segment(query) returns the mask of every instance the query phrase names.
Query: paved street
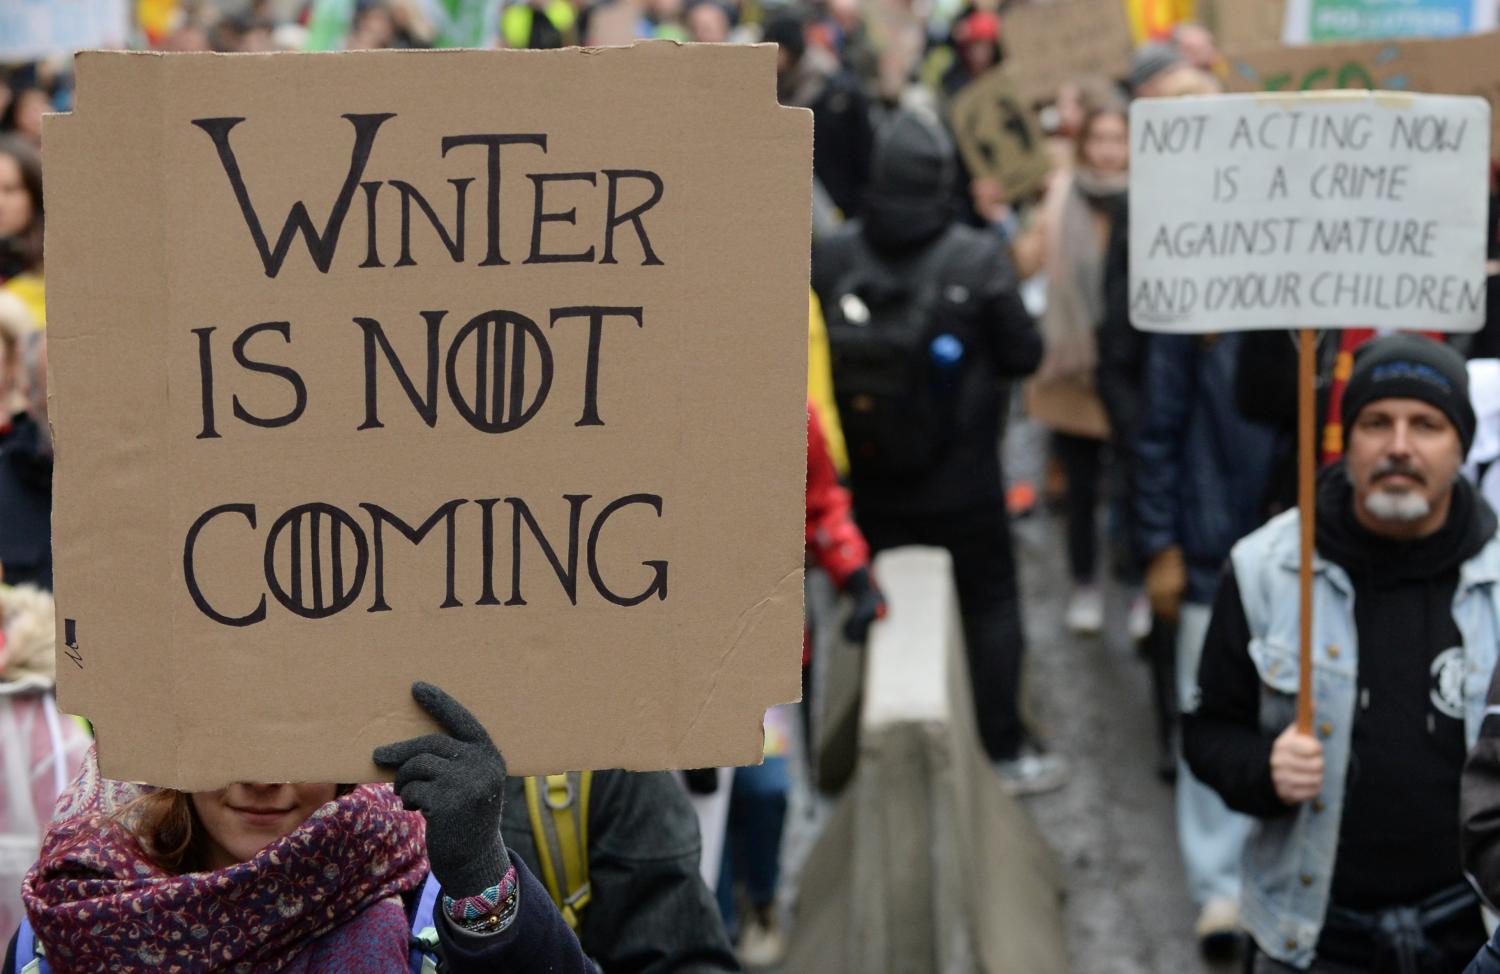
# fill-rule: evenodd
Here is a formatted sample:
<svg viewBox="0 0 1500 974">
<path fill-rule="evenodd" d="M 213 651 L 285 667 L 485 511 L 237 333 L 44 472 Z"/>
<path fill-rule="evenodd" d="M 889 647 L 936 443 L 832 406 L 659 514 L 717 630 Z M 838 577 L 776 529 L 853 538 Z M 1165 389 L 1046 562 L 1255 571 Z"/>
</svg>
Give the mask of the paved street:
<svg viewBox="0 0 1500 974">
<path fill-rule="evenodd" d="M 1029 646 L 1027 701 L 1030 713 L 1047 738 L 1072 761 L 1073 777 L 1062 791 L 1028 800 L 1026 805 L 1058 856 L 1067 890 L 1065 917 L 1074 974 L 1238 974 L 1238 962 L 1209 965 L 1200 956 L 1191 930 L 1196 913 L 1185 889 L 1176 839 L 1172 787 L 1156 778 L 1149 672 L 1124 633 L 1124 593 L 1110 591 L 1108 636 L 1094 639 L 1075 638 L 1063 630 L 1062 615 L 1067 593 L 1061 518 L 1039 512 L 1017 523 L 1015 538 L 1020 559 Z M 797 871 L 827 810 L 823 801 L 812 806 L 801 788 L 794 794 L 785 847 L 788 892 L 795 888 Z M 828 597 L 822 580 L 815 583 L 814 602 Z"/>
<path fill-rule="evenodd" d="M 1016 538 L 1023 574 L 1023 594 L 1029 638 L 1028 695 L 1032 714 L 1048 739 L 1073 762 L 1073 779 L 1062 791 L 1028 800 L 1028 808 L 1058 855 L 1068 891 L 1065 913 L 1073 974 L 1232 974 L 1239 969 L 1236 963 L 1209 965 L 1201 959 L 1191 931 L 1196 912 L 1185 890 L 1175 833 L 1172 787 L 1156 778 L 1149 672 L 1125 634 L 1123 595 L 1112 591 L 1105 638 L 1081 639 L 1064 632 L 1062 617 L 1067 591 L 1061 520 L 1039 512 L 1017 525 Z"/>
</svg>

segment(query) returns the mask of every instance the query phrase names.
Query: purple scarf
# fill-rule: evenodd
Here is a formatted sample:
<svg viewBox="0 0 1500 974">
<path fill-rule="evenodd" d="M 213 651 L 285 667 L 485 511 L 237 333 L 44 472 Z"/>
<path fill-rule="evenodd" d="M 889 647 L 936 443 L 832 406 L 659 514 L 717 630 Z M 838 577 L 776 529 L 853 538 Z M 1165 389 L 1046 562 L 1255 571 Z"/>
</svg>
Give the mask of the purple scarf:
<svg viewBox="0 0 1500 974">
<path fill-rule="evenodd" d="M 397 973 L 406 971 L 409 933 L 400 894 L 421 885 L 428 871 L 423 818 L 405 810 L 387 785 L 365 785 L 319 809 L 293 832 L 268 846 L 250 860 L 212 872 L 174 875 L 153 864 L 118 818 L 101 810 L 98 794 L 70 805 L 81 814 L 54 823 L 45 837 L 39 861 L 26 876 L 21 894 L 52 969 L 60 974 L 106 971 L 283 972 L 290 974 Z M 90 779 L 86 769 L 79 782 L 88 792 L 95 783 L 118 794 L 118 783 Z"/>
</svg>

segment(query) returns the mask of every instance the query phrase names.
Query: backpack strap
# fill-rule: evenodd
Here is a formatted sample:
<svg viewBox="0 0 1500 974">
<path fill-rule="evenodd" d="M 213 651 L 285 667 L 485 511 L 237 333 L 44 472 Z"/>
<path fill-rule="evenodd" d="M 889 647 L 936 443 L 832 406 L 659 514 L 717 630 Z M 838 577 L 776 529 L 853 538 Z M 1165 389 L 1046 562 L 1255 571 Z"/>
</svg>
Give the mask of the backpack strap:
<svg viewBox="0 0 1500 974">
<path fill-rule="evenodd" d="M 434 874 L 429 874 L 423 886 L 412 917 L 409 950 L 409 974 L 436 974 L 438 967 L 438 935 L 436 929 L 435 910 L 441 887 Z"/>
<path fill-rule="evenodd" d="M 588 816 L 592 772 L 586 771 L 526 778 L 524 783 L 528 810 L 544 883 L 551 897 L 571 929 L 578 932 L 583 912 L 591 898 L 588 852 Z"/>
</svg>

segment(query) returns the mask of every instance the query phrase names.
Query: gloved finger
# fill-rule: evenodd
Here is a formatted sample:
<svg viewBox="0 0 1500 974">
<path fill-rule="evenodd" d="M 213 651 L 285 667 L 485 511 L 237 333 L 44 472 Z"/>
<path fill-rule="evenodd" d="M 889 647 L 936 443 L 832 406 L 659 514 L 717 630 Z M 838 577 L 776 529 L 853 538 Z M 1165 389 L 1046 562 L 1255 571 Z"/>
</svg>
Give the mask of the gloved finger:
<svg viewBox="0 0 1500 974">
<path fill-rule="evenodd" d="M 461 742 L 491 744 L 490 738 L 485 728 L 463 705 L 435 685 L 419 681 L 412 685 L 412 696 L 425 711 L 457 740 Z"/>
<path fill-rule="evenodd" d="M 436 806 L 440 798 L 440 787 L 437 783 L 425 780 L 409 782 L 404 787 L 397 789 L 397 793 L 407 811 L 420 811 L 428 815 Z"/>
<path fill-rule="evenodd" d="M 406 785 L 419 781 L 436 781 L 453 766 L 451 762 L 434 754 L 422 753 L 411 758 L 401 764 L 395 776 L 394 785 L 399 794 Z"/>
<path fill-rule="evenodd" d="M 456 759 L 462 752 L 462 744 L 445 734 L 431 734 L 377 747 L 373 754 L 373 762 L 382 767 L 398 767 L 420 754 L 433 754 L 446 759 Z"/>
</svg>

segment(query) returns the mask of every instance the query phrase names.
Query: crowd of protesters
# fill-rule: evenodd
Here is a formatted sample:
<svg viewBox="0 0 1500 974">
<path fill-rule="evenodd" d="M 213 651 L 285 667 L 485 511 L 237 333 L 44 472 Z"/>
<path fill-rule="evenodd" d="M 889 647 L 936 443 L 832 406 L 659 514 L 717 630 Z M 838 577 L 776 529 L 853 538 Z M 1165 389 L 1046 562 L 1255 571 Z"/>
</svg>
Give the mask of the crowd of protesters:
<svg viewBox="0 0 1500 974">
<path fill-rule="evenodd" d="M 1320 343 L 1313 734 L 1297 731 L 1298 649 L 1295 348 L 1290 333 L 1149 336 L 1131 327 L 1128 287 L 1129 100 L 1218 93 L 1224 66 L 1210 33 L 1192 22 L 1137 50 L 1128 78 L 1075 77 L 1033 110 L 1051 148 L 1048 178 L 1021 195 L 967 164 L 947 109 L 1006 60 L 1006 9 L 968 6 L 925 25 L 924 49 L 893 74 L 859 0 L 794 3 L 753 0 L 533 0 L 495 8 L 494 43 L 521 49 L 641 40 L 777 43 L 780 102 L 811 109 L 814 124 L 807 553 L 843 596 L 841 637 L 858 645 L 887 610 L 872 557 L 906 544 L 943 547 L 952 557 L 979 737 L 1001 786 L 1018 797 L 1068 786 L 1070 765 L 1023 716 L 1024 617 L 1012 520 L 1059 515 L 1070 586 L 1061 622 L 1077 639 L 1104 633 L 1109 577 L 1128 593 L 1125 628 L 1151 663 L 1161 776 L 1177 787 L 1177 830 L 1199 941 L 1208 954 L 1241 953 L 1249 971 L 1500 971 L 1480 908 L 1500 901 L 1500 705 L 1489 690 L 1500 646 L 1500 542 L 1492 502 L 1500 497 L 1500 325 L 1458 342 L 1427 335 L 1325 334 Z M 775 966 L 785 950 L 779 866 L 788 795 L 817 734 L 810 707 L 768 715 L 766 762 L 757 768 L 647 775 L 602 770 L 522 780 L 507 775 L 501 748 L 455 698 L 422 683 L 412 693 L 445 733 L 378 748 L 373 758 L 396 775 L 387 786 L 241 784 L 192 794 L 100 779 L 86 723 L 58 712 L 55 699 L 41 115 L 70 107 L 70 74 L 59 61 L 5 68 L 0 103 L 0 943 L 10 938 L 0 974 L 42 970 L 412 970 L 424 955 L 452 970 L 692 972 Z M 418 48 L 445 44 L 448 5 L 365 0 L 352 4 L 184 4 L 138 29 L 140 45 L 166 51 Z M 729 810 L 716 891 L 705 885 L 693 798 L 724 789 Z M 1000 468 L 1009 416 L 1047 429 L 1041 481 L 1021 483 Z M 813 640 L 807 639 L 803 680 L 811 694 Z"/>
</svg>

